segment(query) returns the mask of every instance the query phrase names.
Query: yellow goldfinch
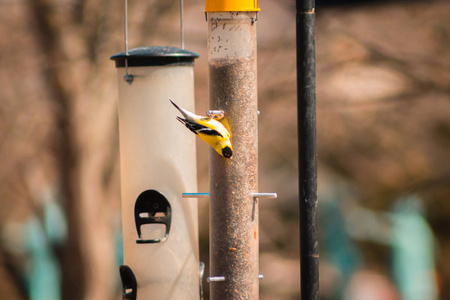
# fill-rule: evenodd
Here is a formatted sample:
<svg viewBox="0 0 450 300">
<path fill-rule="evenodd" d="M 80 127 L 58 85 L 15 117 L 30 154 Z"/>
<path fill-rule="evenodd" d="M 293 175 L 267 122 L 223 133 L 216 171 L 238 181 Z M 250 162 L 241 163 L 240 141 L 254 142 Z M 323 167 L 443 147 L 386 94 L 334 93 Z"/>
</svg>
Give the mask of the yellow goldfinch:
<svg viewBox="0 0 450 300">
<path fill-rule="evenodd" d="M 232 154 L 233 154 L 230 139 L 231 136 L 229 132 L 222 123 L 211 117 L 205 117 L 196 115 L 178 106 L 170 99 L 169 99 L 172 104 L 179 110 L 184 117 L 185 118 L 177 117 L 177 120 L 183 124 L 190 130 L 197 135 L 215 149 L 217 153 L 226 158 L 231 158 Z"/>
</svg>

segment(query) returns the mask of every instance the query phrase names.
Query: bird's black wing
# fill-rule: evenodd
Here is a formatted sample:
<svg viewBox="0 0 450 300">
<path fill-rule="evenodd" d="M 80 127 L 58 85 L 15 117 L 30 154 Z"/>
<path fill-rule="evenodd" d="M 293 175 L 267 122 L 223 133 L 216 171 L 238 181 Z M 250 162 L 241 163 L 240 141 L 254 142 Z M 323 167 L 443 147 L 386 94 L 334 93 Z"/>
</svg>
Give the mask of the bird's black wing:
<svg viewBox="0 0 450 300">
<path fill-rule="evenodd" d="M 207 135 L 223 137 L 223 135 L 219 132 L 218 131 L 207 127 L 202 125 L 199 125 L 203 127 L 202 128 L 196 131 L 199 133 L 205 134 Z"/>
<path fill-rule="evenodd" d="M 181 122 L 183 124 L 190 130 L 196 134 L 200 133 L 213 136 L 218 136 L 223 137 L 223 135 L 219 132 L 216 130 L 212 129 L 208 127 L 197 123 L 191 122 L 187 120 L 180 117 L 177 117 L 177 120 Z"/>
</svg>

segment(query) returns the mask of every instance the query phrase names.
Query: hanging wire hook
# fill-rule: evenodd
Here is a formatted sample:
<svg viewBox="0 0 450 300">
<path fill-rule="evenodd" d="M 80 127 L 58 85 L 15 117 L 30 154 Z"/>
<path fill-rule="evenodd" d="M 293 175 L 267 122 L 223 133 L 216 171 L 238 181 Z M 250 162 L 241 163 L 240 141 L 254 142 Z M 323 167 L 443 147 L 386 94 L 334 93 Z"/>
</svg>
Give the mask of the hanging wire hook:
<svg viewBox="0 0 450 300">
<path fill-rule="evenodd" d="M 184 28 L 183 24 L 184 22 L 183 17 L 184 13 L 183 6 L 183 0 L 180 0 L 180 27 L 181 45 L 181 49 L 184 49 Z"/>
<path fill-rule="evenodd" d="M 125 68 L 126 74 L 123 79 L 129 84 L 131 85 L 131 84 L 133 80 L 133 76 L 129 74 L 128 73 L 128 58 L 127 60 L 128 54 L 128 22 L 127 18 L 128 14 L 128 1 L 124 0 L 124 36 L 125 56 Z"/>
</svg>

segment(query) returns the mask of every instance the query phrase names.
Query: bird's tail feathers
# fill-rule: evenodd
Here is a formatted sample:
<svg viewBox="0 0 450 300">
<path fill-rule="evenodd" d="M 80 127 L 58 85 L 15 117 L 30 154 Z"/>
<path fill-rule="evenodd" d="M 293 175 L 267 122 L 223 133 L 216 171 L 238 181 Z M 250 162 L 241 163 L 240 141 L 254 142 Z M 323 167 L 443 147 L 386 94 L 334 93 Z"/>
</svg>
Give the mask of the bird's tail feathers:
<svg viewBox="0 0 450 300">
<path fill-rule="evenodd" d="M 186 119 L 180 118 L 182 117 L 177 116 L 176 119 L 184 125 L 186 125 Z"/>
<path fill-rule="evenodd" d="M 195 134 L 198 134 L 196 128 L 195 123 L 192 123 L 188 120 L 182 118 L 178 116 L 176 118 L 178 121 L 184 125 L 191 131 Z"/>
<path fill-rule="evenodd" d="M 171 98 L 169 98 L 169 101 L 179 110 L 181 110 L 179 106 L 175 103 L 173 102 Z"/>
<path fill-rule="evenodd" d="M 188 121 L 195 122 L 196 116 L 196 115 L 180 107 L 172 101 L 173 100 L 169 98 L 169 100 L 181 113 Z"/>
</svg>

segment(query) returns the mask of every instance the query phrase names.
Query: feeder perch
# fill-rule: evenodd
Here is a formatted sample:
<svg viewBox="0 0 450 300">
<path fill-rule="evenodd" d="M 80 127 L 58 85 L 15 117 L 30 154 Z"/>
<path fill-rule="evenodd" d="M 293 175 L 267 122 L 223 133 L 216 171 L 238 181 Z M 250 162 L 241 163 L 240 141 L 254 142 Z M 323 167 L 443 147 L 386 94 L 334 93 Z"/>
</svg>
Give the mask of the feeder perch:
<svg viewBox="0 0 450 300">
<path fill-rule="evenodd" d="M 165 196 L 154 190 L 149 190 L 143 192 L 137 199 L 135 205 L 135 218 L 136 228 L 139 238 L 135 243 L 157 243 L 166 241 L 168 237 L 171 223 L 171 207 Z M 161 224 L 165 225 L 165 230 L 164 235 L 160 238 L 146 239 L 142 239 L 141 226 L 145 225 L 147 224 Z"/>
<path fill-rule="evenodd" d="M 137 298 L 137 282 L 133 272 L 130 267 L 129 267 L 125 265 L 119 268 L 121 280 L 122 280 L 123 290 L 122 295 L 122 299 L 132 300 L 136 300 Z"/>
</svg>

